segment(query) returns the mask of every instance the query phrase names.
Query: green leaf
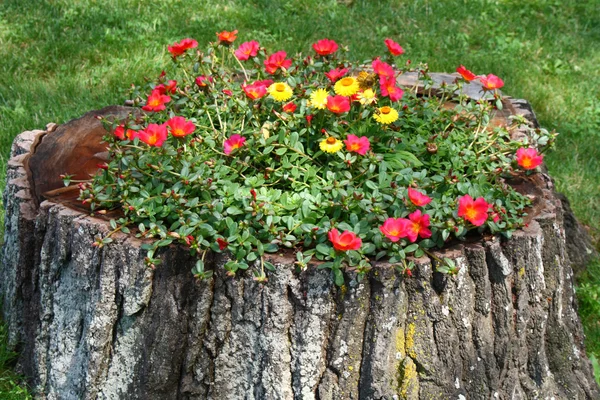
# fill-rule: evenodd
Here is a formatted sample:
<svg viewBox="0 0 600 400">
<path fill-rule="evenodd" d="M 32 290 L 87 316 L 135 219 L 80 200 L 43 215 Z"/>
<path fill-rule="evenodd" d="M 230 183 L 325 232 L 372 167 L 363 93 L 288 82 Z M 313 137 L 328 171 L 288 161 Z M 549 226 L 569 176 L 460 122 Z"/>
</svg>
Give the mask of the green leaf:
<svg viewBox="0 0 600 400">
<path fill-rule="evenodd" d="M 344 278 L 343 272 L 339 269 L 334 269 L 333 271 L 336 285 L 340 287 L 343 286 L 345 281 Z"/>
<path fill-rule="evenodd" d="M 332 248 L 322 243 L 321 243 L 316 246 L 317 253 L 318 252 L 324 255 L 329 255 L 331 249 Z"/>
</svg>

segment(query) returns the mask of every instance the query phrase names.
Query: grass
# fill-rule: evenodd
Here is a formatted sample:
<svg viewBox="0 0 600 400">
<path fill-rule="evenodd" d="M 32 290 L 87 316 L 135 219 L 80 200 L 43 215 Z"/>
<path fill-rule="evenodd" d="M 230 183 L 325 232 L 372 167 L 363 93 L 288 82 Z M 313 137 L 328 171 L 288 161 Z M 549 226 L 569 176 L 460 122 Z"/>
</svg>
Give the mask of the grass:
<svg viewBox="0 0 600 400">
<path fill-rule="evenodd" d="M 12 138 L 23 130 L 43 127 L 48 122 L 65 122 L 90 110 L 124 102 L 124 88 L 133 82 L 142 83 L 145 77 L 153 78 L 170 63 L 165 46 L 184 37 L 193 37 L 201 43 L 215 38 L 216 31 L 239 29 L 239 42 L 254 39 L 272 50 L 307 51 L 315 40 L 326 37 L 347 45 L 356 58 L 368 59 L 384 51 L 383 38 L 392 37 L 406 49 L 405 59 L 429 62 L 432 71 L 453 71 L 460 63 L 477 73 L 493 73 L 505 79 L 504 93 L 531 101 L 542 126 L 562 132 L 557 149 L 545 159 L 559 190 L 566 193 L 578 218 L 589 227 L 597 245 L 600 241 L 600 74 L 597 67 L 600 63 L 600 1 L 533 0 L 524 2 L 520 0 L 476 1 L 456 0 L 436 1 L 294 0 L 276 2 L 268 0 L 240 1 L 160 0 L 5 0 L 0 5 L 0 165 L 4 166 Z M 584 314 L 600 293 L 599 268 L 595 263 L 580 282 L 579 296 Z M 589 351 L 600 359 L 600 330 L 596 324 L 598 308 L 584 318 Z"/>
</svg>

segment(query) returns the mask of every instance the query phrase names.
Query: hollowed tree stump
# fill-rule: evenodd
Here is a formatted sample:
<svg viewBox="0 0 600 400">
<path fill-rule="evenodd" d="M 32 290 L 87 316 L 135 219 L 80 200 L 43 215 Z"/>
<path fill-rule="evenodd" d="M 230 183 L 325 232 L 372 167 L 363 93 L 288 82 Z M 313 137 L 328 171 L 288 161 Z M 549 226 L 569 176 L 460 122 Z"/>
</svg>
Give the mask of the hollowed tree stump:
<svg viewBox="0 0 600 400">
<path fill-rule="evenodd" d="M 40 399 L 403 399 L 600 399 L 600 393 L 584 350 L 582 329 L 576 310 L 572 270 L 566 242 L 571 232 L 565 232 L 563 209 L 548 177 L 539 173 L 526 189 L 536 197 L 535 217 L 509 241 L 494 239 L 456 245 L 439 253 L 455 260 L 460 269 L 456 277 L 437 274 L 430 258 L 417 259 L 413 277 L 405 277 L 389 265 L 380 262 L 362 283 L 349 285 L 345 292 L 335 286 L 328 271 L 311 266 L 304 272 L 295 274 L 292 255 L 282 254 L 271 259 L 277 267 L 263 286 L 248 276 L 231 279 L 224 276 L 221 255 L 208 262 L 216 272 L 212 279 L 197 284 L 189 273 L 194 264 L 186 249 L 174 246 L 162 253 L 163 263 L 154 271 L 146 267 L 140 240 L 121 234 L 114 243 L 100 249 L 91 246 L 95 236 L 110 231 L 108 222 L 66 205 L 55 190 L 62 185 L 56 175 L 65 172 L 89 173 L 103 156 L 97 140 L 102 130 L 93 112 L 50 133 L 42 131 L 24 132 L 14 140 L 5 193 L 6 223 L 0 280 L 4 320 L 9 324 L 10 344 L 20 352 L 18 368 L 28 379 Z M 77 145 L 70 149 L 80 159 L 47 157 L 73 134 L 87 135 L 85 152 Z M 513 100 L 506 103 L 511 112 L 524 113 L 535 123 L 526 102 Z M 112 108 L 98 112 L 123 117 L 128 109 Z M 62 170 L 58 162 L 77 166 L 77 170 Z M 88 147 L 95 136 L 96 146 Z"/>
</svg>

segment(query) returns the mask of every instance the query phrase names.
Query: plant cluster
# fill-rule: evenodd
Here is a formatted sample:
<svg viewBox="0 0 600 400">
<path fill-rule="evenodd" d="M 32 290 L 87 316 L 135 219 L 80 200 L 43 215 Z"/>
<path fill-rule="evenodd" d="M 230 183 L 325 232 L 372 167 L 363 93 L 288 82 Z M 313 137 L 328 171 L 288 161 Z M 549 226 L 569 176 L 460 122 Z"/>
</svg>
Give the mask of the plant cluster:
<svg viewBox="0 0 600 400">
<path fill-rule="evenodd" d="M 347 50 L 327 38 L 314 43 L 311 54 L 289 57 L 285 51 L 269 52 L 253 40 L 234 47 L 238 31 L 223 32 L 202 52 L 195 40 L 185 39 L 168 47 L 175 69 L 142 87 L 133 87 L 131 96 L 144 112 L 125 121 L 111 124 L 106 139 L 111 159 L 90 182 L 80 183 L 80 198 L 96 212 L 117 208 L 123 210 L 123 217 L 111 221 L 114 232 L 136 227 L 138 236 L 157 239 L 148 247 L 147 265 L 154 267 L 158 262 L 157 249 L 178 242 L 188 247 L 199 259 L 192 273 L 199 279 L 210 275 L 203 262 L 206 251 L 229 252 L 232 259 L 223 266 L 232 277 L 240 270 L 253 269 L 256 280 L 266 281 L 265 269 L 275 268 L 263 255 L 284 248 L 296 250 L 298 267 L 304 269 L 313 256 L 322 261 L 319 268 L 330 268 L 338 285 L 344 284 L 344 269 L 357 271 L 360 279 L 375 260 L 385 259 L 410 273 L 409 256 L 421 256 L 453 239 L 463 240 L 469 231 L 509 234 L 521 226 L 529 201 L 507 183 L 515 175 L 534 172 L 542 161 L 542 153 L 554 142 L 555 134 L 533 129 L 523 142 L 512 141 L 511 132 L 525 122 L 516 116 L 511 126 L 491 126 L 493 111 L 503 105 L 498 90 L 504 82 L 494 75 L 477 76 L 460 65 L 456 80 L 433 93 L 427 64 L 413 66 L 408 60 L 400 64 L 404 49 L 391 39 L 386 39 L 387 54 L 363 63 L 346 60 Z M 493 99 L 474 101 L 462 93 L 463 85 L 477 79 Z M 398 86 L 397 75 L 416 70 L 424 88 Z M 443 272 L 456 272 L 451 262 L 439 262 L 436 267 Z M 111 242 L 110 236 L 96 239 L 96 247 Z"/>
</svg>

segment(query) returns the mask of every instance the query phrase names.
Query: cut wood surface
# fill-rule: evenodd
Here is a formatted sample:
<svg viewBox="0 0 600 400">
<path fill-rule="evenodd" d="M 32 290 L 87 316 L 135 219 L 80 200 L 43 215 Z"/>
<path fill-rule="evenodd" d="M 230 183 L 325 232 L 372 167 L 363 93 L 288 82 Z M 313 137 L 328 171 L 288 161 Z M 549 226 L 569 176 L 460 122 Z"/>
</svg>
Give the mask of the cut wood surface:
<svg viewBox="0 0 600 400">
<path fill-rule="evenodd" d="M 56 132 L 24 132 L 15 139 L 8 167 L 5 199 L 5 242 L 1 252 L 0 287 L 11 346 L 19 351 L 18 369 L 26 376 L 40 399 L 472 399 L 600 399 L 600 393 L 584 350 L 582 326 L 577 315 L 568 242 L 574 231 L 565 231 L 565 212 L 548 176 L 539 173 L 529 189 L 536 197 L 535 215 L 527 227 L 504 242 L 495 237 L 456 245 L 437 253 L 441 257 L 451 257 L 460 268 L 456 277 L 435 273 L 435 263 L 427 257 L 417 259 L 412 278 L 405 276 L 390 265 L 380 262 L 360 284 L 349 273 L 345 290 L 336 287 L 327 270 L 318 270 L 314 264 L 301 273 L 295 271 L 293 254 L 283 253 L 272 258 L 277 270 L 269 274 L 266 285 L 254 281 L 251 276 L 225 277 L 223 256 L 215 254 L 207 264 L 216 271 L 212 279 L 196 283 L 190 273 L 195 262 L 186 248 L 172 246 L 159 255 L 164 262 L 153 271 L 145 266 L 141 241 L 131 236 L 117 235 L 115 242 L 102 248 L 91 247 L 94 237 L 109 232 L 109 223 L 56 201 L 34 197 L 55 188 L 41 188 L 34 173 L 29 175 L 24 164 L 36 159 L 30 152 L 34 143 L 36 152 Z M 516 111 L 534 120 L 526 101 L 510 100 Z M 79 127 L 81 120 L 62 126 Z M 62 132 L 69 142 L 69 128 Z"/>
</svg>

